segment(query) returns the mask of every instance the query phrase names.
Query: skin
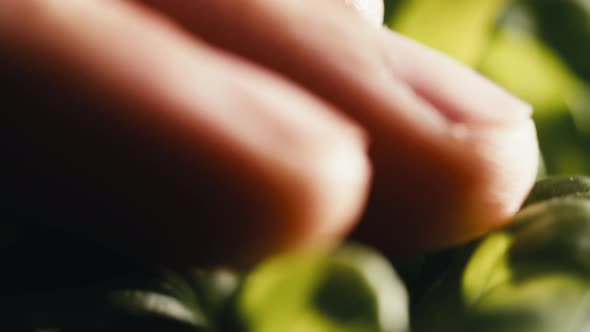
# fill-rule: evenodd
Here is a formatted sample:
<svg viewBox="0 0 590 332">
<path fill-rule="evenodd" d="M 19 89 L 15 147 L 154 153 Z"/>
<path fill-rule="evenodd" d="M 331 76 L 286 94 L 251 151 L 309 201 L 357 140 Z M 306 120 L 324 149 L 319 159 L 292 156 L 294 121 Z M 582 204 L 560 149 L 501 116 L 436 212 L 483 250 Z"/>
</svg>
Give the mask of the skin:
<svg viewBox="0 0 590 332">
<path fill-rule="evenodd" d="M 384 10 L 381 1 L 201 0 L 92 1 L 6 0 L 0 2 L 0 76 L 2 111 L 0 137 L 6 158 L 3 191 L 11 195 L 4 204 L 12 220 L 24 223 L 54 225 L 133 257 L 186 264 L 250 263 L 280 251 L 313 246 L 331 247 L 350 234 L 389 253 L 413 252 L 464 242 L 502 225 L 516 211 L 535 179 L 537 160 L 537 144 L 529 106 L 468 69 L 427 48 L 379 27 Z"/>
</svg>

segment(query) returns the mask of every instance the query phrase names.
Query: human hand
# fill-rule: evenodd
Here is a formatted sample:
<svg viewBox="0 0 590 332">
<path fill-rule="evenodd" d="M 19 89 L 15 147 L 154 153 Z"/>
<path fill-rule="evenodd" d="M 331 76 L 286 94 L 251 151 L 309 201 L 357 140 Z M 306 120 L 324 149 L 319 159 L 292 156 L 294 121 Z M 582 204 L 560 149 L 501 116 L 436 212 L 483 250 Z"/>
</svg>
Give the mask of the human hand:
<svg viewBox="0 0 590 332">
<path fill-rule="evenodd" d="M 53 223 L 128 253 L 162 260 L 207 263 L 250 261 L 287 248 L 333 244 L 346 235 L 361 218 L 355 236 L 390 251 L 418 250 L 465 241 L 500 225 L 517 209 L 534 180 L 538 152 L 529 107 L 465 68 L 398 35 L 380 29 L 337 1 L 244 0 L 46 1 L 3 0 L 0 5 L 0 78 L 3 113 L 0 123 L 5 161 L 4 189 L 12 198 L 4 203 L 13 220 Z M 367 10 L 374 24 L 381 17 L 382 3 L 365 1 Z"/>
</svg>

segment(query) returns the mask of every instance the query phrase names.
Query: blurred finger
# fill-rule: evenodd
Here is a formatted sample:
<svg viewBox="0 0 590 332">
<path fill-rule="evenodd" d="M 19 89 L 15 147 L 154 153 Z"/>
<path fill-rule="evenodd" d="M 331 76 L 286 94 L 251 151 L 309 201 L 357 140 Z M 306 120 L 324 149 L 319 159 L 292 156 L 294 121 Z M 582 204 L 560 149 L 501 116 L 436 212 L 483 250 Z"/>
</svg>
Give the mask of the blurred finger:
<svg viewBox="0 0 590 332">
<path fill-rule="evenodd" d="M 424 249 L 466 241 L 504 223 L 522 201 L 534 178 L 537 151 L 535 134 L 528 106 L 466 68 L 425 47 L 419 47 L 394 33 L 377 29 L 331 1 L 318 1 L 312 6 L 304 1 L 230 1 L 144 0 L 169 15 L 195 34 L 216 45 L 263 64 L 290 78 L 335 105 L 365 127 L 371 136 L 371 156 L 375 171 L 370 203 L 356 234 L 361 238 L 378 243 L 382 248 L 390 250 Z"/>
<path fill-rule="evenodd" d="M 25 206 L 29 214 L 13 214 L 14 222 L 55 224 L 120 251 L 171 262 L 211 263 L 250 261 L 282 249 L 314 244 L 330 245 L 357 220 L 364 201 L 369 174 L 361 131 L 333 109 L 294 85 L 254 65 L 210 47 L 184 33 L 165 19 L 143 7 L 119 1 L 19 1 L 2 1 L 0 5 L 0 52 L 2 56 L 3 110 L 0 125 L 6 156 L 5 190 L 14 193 L 5 206 Z"/>
</svg>

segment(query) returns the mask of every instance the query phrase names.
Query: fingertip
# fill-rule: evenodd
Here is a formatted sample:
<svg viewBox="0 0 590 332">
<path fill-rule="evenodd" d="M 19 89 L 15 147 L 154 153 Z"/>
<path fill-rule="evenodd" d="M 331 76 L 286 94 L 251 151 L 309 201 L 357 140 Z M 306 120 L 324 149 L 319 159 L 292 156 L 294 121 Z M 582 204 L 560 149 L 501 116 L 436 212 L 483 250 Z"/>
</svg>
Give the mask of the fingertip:
<svg viewBox="0 0 590 332">
<path fill-rule="evenodd" d="M 388 30 L 384 44 L 390 49 L 392 73 L 397 79 L 395 85 L 388 87 L 390 96 L 396 96 L 390 103 L 399 107 L 392 107 L 391 119 L 378 123 L 384 134 L 375 144 L 379 146 L 375 154 L 377 179 L 366 218 L 361 224 L 361 235 L 369 241 L 376 240 L 384 250 L 391 252 L 426 250 L 464 243 L 507 223 L 520 206 L 535 180 L 538 161 L 538 146 L 530 106 L 509 94 L 505 90 L 451 59 Z"/>
<path fill-rule="evenodd" d="M 230 245 L 240 249 L 223 258 L 232 264 L 243 265 L 250 265 L 270 256 L 283 252 L 308 248 L 330 248 L 338 244 L 350 231 L 359 219 L 367 200 L 371 169 L 366 150 L 366 143 L 363 134 L 353 126 L 344 125 L 333 130 L 326 126 L 326 131 L 321 134 L 297 130 L 290 133 L 293 137 L 300 137 L 291 144 L 283 146 L 283 153 L 273 153 L 260 160 L 264 163 L 259 166 L 262 171 L 259 190 L 266 192 L 261 207 L 270 212 L 272 220 L 263 221 L 258 218 L 266 213 L 252 213 L 233 223 L 232 227 L 241 229 L 247 227 L 249 231 L 238 238 Z"/>
<path fill-rule="evenodd" d="M 378 142 L 381 146 L 374 154 L 376 179 L 365 215 L 354 233 L 356 239 L 374 245 L 388 254 L 399 255 L 414 254 L 466 243 L 508 223 L 519 208 L 533 184 L 537 173 L 538 151 L 534 123 L 530 119 L 519 122 L 485 127 L 464 127 L 455 134 L 451 133 L 445 138 L 441 135 L 438 140 L 430 139 L 421 143 L 392 135 L 387 141 L 397 138 L 396 145 L 384 146 L 385 142 Z"/>
<path fill-rule="evenodd" d="M 479 147 L 475 150 L 477 154 L 473 159 L 473 167 L 474 173 L 478 174 L 474 186 L 472 205 L 474 212 L 470 213 L 471 217 L 466 218 L 465 230 L 471 230 L 470 224 L 476 228 L 472 231 L 476 234 L 467 234 L 466 237 L 473 237 L 502 226 L 509 222 L 511 218 L 519 209 L 533 185 L 538 171 L 539 159 L 539 150 L 534 123 L 532 119 L 523 121 L 501 127 L 482 129 L 476 140 Z"/>
<path fill-rule="evenodd" d="M 308 197 L 303 201 L 309 214 L 301 218 L 298 223 L 303 226 L 304 233 L 300 239 L 301 244 L 316 246 L 338 242 L 350 231 L 359 218 L 366 202 L 371 174 L 371 169 L 367 154 L 365 140 L 357 135 L 349 135 L 332 144 L 329 150 L 322 155 L 308 159 L 303 174 L 305 178 L 301 192 L 303 197 Z"/>
</svg>

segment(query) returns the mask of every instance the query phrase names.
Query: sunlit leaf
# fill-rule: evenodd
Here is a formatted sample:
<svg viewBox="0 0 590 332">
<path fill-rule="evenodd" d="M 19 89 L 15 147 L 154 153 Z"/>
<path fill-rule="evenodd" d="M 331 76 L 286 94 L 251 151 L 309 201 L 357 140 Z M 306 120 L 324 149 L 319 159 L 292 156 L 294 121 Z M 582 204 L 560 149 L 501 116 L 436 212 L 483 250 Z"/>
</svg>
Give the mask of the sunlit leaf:
<svg viewBox="0 0 590 332">
<path fill-rule="evenodd" d="M 477 65 L 486 48 L 490 33 L 494 26 L 496 18 L 508 1 L 502 0 L 410 0 L 401 2 L 387 23 L 393 29 L 403 34 L 444 52 L 464 63 L 473 66 Z"/>
<path fill-rule="evenodd" d="M 296 332 L 406 332 L 408 321 L 407 295 L 397 275 L 386 259 L 368 248 L 350 245 L 332 253 L 308 252 L 279 256 L 266 262 L 256 269 L 246 278 L 239 300 L 239 313 L 251 332 L 273 332 L 277 331 Z"/>
</svg>

